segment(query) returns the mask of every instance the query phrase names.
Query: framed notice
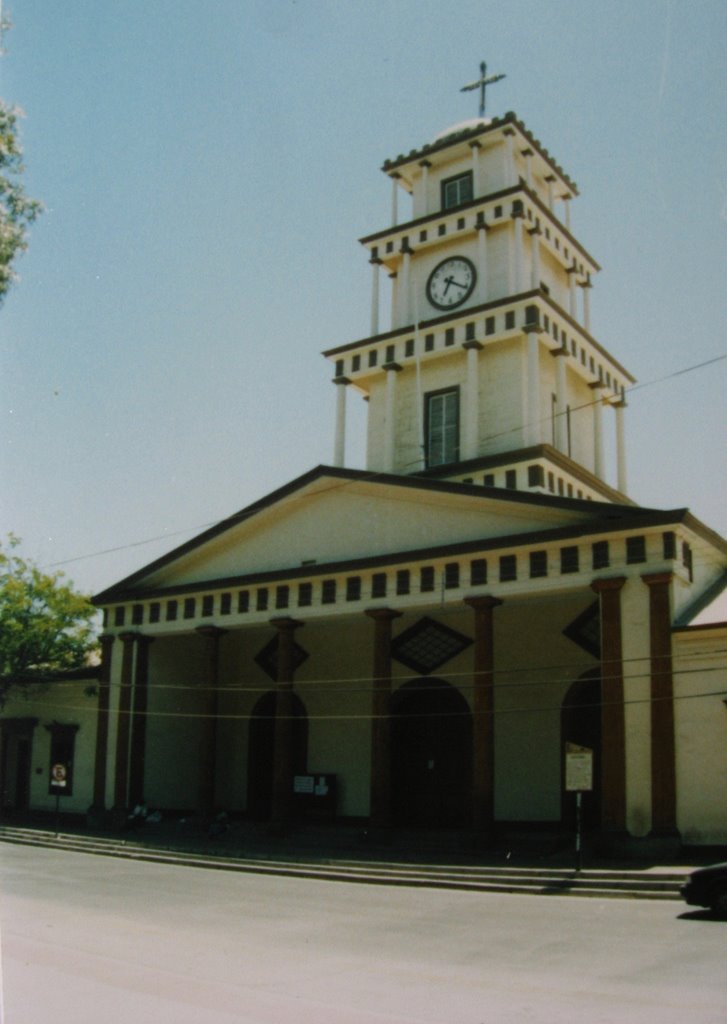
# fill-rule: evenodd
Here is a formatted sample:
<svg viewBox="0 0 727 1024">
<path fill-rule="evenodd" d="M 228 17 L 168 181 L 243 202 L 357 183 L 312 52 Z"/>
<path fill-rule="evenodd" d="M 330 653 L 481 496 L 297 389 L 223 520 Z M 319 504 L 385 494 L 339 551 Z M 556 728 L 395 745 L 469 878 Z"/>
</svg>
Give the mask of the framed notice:
<svg viewBox="0 0 727 1024">
<path fill-rule="evenodd" d="M 569 792 L 580 792 L 593 791 L 593 750 L 573 743 L 566 743 L 565 754 L 565 789 Z"/>
</svg>

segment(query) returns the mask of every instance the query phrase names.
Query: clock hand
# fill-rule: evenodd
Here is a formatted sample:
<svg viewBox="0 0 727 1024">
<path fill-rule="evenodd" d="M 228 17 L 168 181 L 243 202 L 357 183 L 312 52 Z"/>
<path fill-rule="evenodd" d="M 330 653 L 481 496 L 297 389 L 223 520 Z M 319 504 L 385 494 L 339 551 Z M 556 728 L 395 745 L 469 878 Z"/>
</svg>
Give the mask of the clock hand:
<svg viewBox="0 0 727 1024">
<path fill-rule="evenodd" d="M 453 282 L 453 277 L 450 275 L 449 277 L 445 278 L 445 286 L 443 293 L 445 296 L 450 286 Z"/>
<path fill-rule="evenodd" d="M 460 288 L 465 289 L 467 288 L 467 284 L 456 281 L 451 277 L 448 279 L 448 283 L 454 284 L 455 286 Z"/>
</svg>

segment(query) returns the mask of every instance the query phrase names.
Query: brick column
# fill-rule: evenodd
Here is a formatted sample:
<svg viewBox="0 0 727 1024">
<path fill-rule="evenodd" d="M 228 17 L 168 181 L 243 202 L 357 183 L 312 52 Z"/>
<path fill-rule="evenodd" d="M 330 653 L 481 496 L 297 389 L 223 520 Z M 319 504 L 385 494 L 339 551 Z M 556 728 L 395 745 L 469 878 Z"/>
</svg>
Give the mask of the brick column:
<svg viewBox="0 0 727 1024">
<path fill-rule="evenodd" d="M 465 602 L 474 612 L 473 717 L 473 749 L 472 822 L 475 835 L 485 838 L 491 835 L 494 827 L 494 790 L 495 768 L 494 737 L 494 609 L 503 602 L 492 596 L 465 598 Z"/>
<path fill-rule="evenodd" d="M 272 619 L 271 623 L 278 631 L 278 671 L 274 733 L 274 767 L 273 771 L 272 824 L 282 828 L 288 824 L 292 815 L 292 797 L 294 766 L 293 735 L 293 691 L 294 669 L 293 660 L 295 631 L 304 624 L 288 617 Z"/>
<path fill-rule="evenodd" d="M 123 647 L 119 703 L 117 713 L 118 721 L 116 743 L 114 787 L 114 823 L 118 826 L 123 825 L 128 807 L 129 744 L 130 740 L 131 711 L 136 633 L 128 632 L 120 635 Z"/>
<path fill-rule="evenodd" d="M 148 702 L 149 650 L 153 638 L 140 635 L 137 642 L 137 654 L 135 680 L 133 696 L 133 710 L 131 718 L 130 766 L 129 777 L 129 802 L 132 807 L 140 802 L 144 796 L 145 762 Z"/>
<path fill-rule="evenodd" d="M 642 580 L 649 588 L 650 607 L 651 747 L 652 835 L 663 837 L 678 837 L 676 809 L 676 777 L 670 593 L 672 573 L 642 575 Z"/>
<path fill-rule="evenodd" d="M 196 632 L 204 639 L 204 666 L 202 682 L 203 692 L 203 705 L 201 721 L 201 735 L 199 745 L 199 775 L 198 808 L 203 815 L 208 816 L 212 814 L 215 808 L 215 788 L 217 733 L 217 723 L 219 700 L 219 643 L 226 630 L 211 625 L 197 628 Z"/>
<path fill-rule="evenodd" d="M 111 672 L 114 636 L 105 634 L 100 637 L 102 651 L 97 710 L 96 740 L 95 753 L 93 799 L 89 814 L 98 820 L 105 810 L 107 770 L 109 714 Z"/>
<path fill-rule="evenodd" d="M 391 683 L 391 649 L 392 621 L 402 613 L 389 609 L 367 609 L 366 614 L 374 620 L 374 629 L 372 699 L 371 761 L 370 788 L 370 823 L 372 827 L 385 828 L 391 825 L 391 730 L 390 707 Z"/>
<path fill-rule="evenodd" d="M 592 590 L 599 595 L 601 632 L 601 757 L 602 828 L 605 833 L 626 832 L 625 726 L 621 610 L 620 592 L 626 581 L 625 577 L 595 580 L 591 585 Z"/>
</svg>

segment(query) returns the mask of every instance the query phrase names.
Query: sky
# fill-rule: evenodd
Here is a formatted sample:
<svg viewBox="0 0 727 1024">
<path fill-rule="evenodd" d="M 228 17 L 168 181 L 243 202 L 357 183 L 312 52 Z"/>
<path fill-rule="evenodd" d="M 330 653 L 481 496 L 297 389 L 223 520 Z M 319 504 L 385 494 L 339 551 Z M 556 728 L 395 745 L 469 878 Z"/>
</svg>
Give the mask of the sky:
<svg viewBox="0 0 727 1024">
<path fill-rule="evenodd" d="M 12 23 L 0 62 L 0 96 L 24 110 L 25 189 L 46 206 L 17 265 L 19 279 L 0 310 L 0 533 L 22 537 L 22 553 L 49 571 L 63 570 L 81 591 L 98 592 L 212 524 L 333 456 L 335 399 L 331 368 L 320 352 L 369 334 L 370 268 L 358 238 L 389 225 L 390 181 L 380 170 L 383 160 L 419 147 L 447 126 L 477 114 L 477 97 L 459 88 L 478 76 L 480 61 L 507 77 L 488 91 L 488 115 L 514 111 L 580 188 L 572 212 L 572 231 L 603 268 L 591 292 L 591 332 L 640 382 L 628 396 L 626 427 L 630 497 L 647 507 L 688 508 L 708 526 L 727 536 L 727 476 L 725 466 L 727 199 L 727 93 L 724 67 L 727 15 L 725 0 L 509 0 L 439 0 L 5 0 Z M 364 466 L 364 403 L 349 402 L 347 466 Z"/>
</svg>

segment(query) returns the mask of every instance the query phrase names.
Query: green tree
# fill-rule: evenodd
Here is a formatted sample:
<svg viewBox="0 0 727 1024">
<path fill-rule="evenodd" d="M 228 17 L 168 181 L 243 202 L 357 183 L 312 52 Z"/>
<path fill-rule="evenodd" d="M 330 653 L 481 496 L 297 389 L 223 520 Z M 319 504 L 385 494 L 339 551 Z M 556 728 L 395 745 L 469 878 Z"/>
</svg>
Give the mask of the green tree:
<svg viewBox="0 0 727 1024">
<path fill-rule="evenodd" d="M 15 278 L 13 264 L 18 255 L 27 248 L 27 229 L 42 209 L 41 203 L 26 196 L 20 179 L 24 169 L 17 125 L 19 111 L 0 100 L 0 306 Z"/>
<path fill-rule="evenodd" d="M 0 543 L 0 709 L 10 694 L 51 680 L 56 673 L 78 669 L 88 664 L 88 658 L 97 649 L 93 621 L 96 612 L 88 598 L 76 592 L 64 581 L 64 573 L 48 575 L 16 553 L 18 539 L 11 536 L 4 548 Z"/>
</svg>

